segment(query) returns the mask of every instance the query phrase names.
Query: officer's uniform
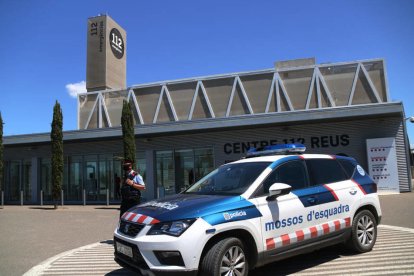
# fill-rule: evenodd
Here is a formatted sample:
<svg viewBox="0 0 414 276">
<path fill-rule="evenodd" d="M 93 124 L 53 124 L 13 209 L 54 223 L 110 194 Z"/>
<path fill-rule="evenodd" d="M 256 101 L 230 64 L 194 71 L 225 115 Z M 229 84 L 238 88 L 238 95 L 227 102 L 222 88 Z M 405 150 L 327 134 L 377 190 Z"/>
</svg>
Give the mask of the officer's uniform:
<svg viewBox="0 0 414 276">
<path fill-rule="evenodd" d="M 129 209 L 136 205 L 140 204 L 141 193 L 140 190 L 136 189 L 133 187 L 125 183 L 127 179 L 131 179 L 134 183 L 145 186 L 145 184 L 141 175 L 136 172 L 132 170 L 126 175 L 124 182 L 124 183 L 121 189 L 122 203 L 121 201 L 120 212 L 120 216 L 121 216 Z"/>
</svg>

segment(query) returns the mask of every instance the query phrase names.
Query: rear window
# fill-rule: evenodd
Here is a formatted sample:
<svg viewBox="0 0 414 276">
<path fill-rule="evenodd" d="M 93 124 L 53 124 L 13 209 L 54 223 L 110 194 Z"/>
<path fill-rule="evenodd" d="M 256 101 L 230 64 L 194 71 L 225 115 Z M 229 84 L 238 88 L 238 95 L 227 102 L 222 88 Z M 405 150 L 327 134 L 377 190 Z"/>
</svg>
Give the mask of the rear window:
<svg viewBox="0 0 414 276">
<path fill-rule="evenodd" d="M 348 178 L 344 171 L 340 165 L 336 160 L 330 159 L 307 159 L 306 163 L 310 180 L 310 185 L 312 186 L 332 183 L 346 180 Z"/>
<path fill-rule="evenodd" d="M 356 166 L 356 162 L 354 162 L 350 160 L 342 159 L 337 159 L 337 160 L 340 164 L 344 170 L 347 175 L 348 179 L 352 177 L 354 173 Z"/>
</svg>

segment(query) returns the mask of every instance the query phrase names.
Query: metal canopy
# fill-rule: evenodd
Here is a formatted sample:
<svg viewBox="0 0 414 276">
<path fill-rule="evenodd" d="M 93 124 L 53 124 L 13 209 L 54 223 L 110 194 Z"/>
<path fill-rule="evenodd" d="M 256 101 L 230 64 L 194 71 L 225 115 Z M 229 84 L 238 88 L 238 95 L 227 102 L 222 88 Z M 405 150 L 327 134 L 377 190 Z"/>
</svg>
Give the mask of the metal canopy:
<svg viewBox="0 0 414 276">
<path fill-rule="evenodd" d="M 131 86 L 127 91 L 108 91 L 90 92 L 78 95 L 78 129 L 87 129 L 113 127 L 120 126 L 121 103 L 124 98 L 132 104 L 136 125 L 144 125 L 208 119 L 228 118 L 241 115 L 250 116 L 261 114 L 279 113 L 302 110 L 324 109 L 345 106 L 389 102 L 384 61 L 380 59 L 343 63 L 321 64 L 276 70 L 274 69 L 195 78 Z"/>
</svg>

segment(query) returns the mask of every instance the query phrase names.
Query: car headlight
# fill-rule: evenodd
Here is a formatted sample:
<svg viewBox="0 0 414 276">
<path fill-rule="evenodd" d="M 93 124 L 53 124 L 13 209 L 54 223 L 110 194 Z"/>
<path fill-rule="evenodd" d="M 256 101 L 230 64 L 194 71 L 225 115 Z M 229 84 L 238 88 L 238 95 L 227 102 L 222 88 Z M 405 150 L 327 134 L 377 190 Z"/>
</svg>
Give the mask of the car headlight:
<svg viewBox="0 0 414 276">
<path fill-rule="evenodd" d="M 195 220 L 196 219 L 191 219 L 186 220 L 181 220 L 169 222 L 161 222 L 154 225 L 152 227 L 148 233 L 147 235 L 159 235 L 163 234 L 170 235 L 178 237 L 179 236 L 190 227 Z"/>
</svg>

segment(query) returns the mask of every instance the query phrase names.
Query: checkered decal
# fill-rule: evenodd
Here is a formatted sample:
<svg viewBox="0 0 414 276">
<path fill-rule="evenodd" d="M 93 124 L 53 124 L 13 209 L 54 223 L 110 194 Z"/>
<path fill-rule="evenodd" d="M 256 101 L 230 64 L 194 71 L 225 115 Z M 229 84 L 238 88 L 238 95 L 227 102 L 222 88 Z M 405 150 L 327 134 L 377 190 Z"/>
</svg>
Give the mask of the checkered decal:
<svg viewBox="0 0 414 276">
<path fill-rule="evenodd" d="M 341 219 L 318 225 L 297 231 L 293 233 L 283 235 L 279 237 L 275 238 L 270 238 L 266 240 L 266 249 L 270 250 L 278 248 L 313 238 L 319 237 L 351 226 L 350 223 L 350 218 L 344 218 L 346 219 Z"/>
<path fill-rule="evenodd" d="M 123 214 L 122 219 L 127 221 L 144 224 L 148 225 L 155 224 L 159 222 L 158 220 L 148 216 L 140 214 L 138 214 L 130 212 L 127 212 Z"/>
</svg>

